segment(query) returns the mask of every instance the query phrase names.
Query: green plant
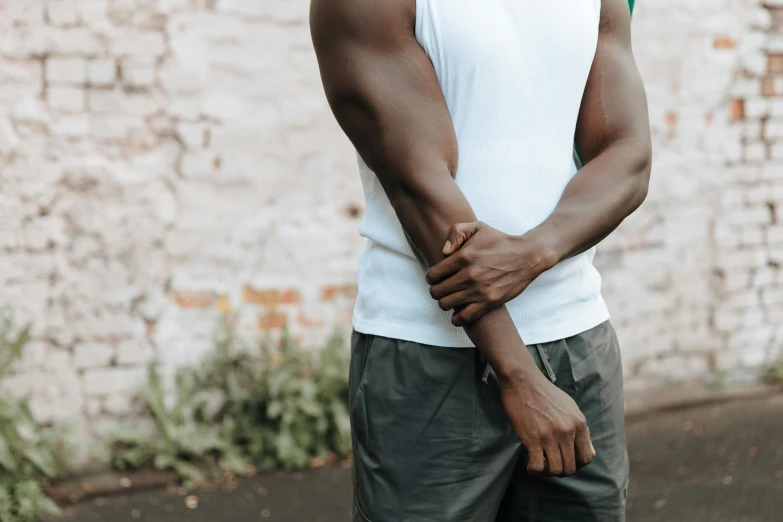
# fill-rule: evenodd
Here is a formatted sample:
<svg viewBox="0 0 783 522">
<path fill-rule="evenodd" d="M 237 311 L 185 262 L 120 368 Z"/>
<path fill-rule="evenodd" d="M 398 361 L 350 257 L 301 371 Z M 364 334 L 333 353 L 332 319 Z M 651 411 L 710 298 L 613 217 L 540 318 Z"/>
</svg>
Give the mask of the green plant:
<svg viewBox="0 0 783 522">
<path fill-rule="evenodd" d="M 155 425 L 155 432 L 151 435 L 144 435 L 132 425 L 125 425 L 111 435 L 110 440 L 112 464 L 117 470 L 132 469 L 151 464 L 158 469 L 172 469 L 177 472 L 185 484 L 195 484 L 203 482 L 208 475 L 216 476 L 221 469 L 240 473 L 247 469 L 245 462 L 232 446 L 220 437 L 219 431 L 213 426 L 199 421 L 190 414 L 195 387 L 194 374 L 182 371 L 177 377 L 174 406 L 170 407 L 165 406 L 164 393 L 157 370 L 152 367 L 144 391 L 145 401 Z"/>
<path fill-rule="evenodd" d="M 150 463 L 159 468 L 175 469 L 186 482 L 193 484 L 224 472 L 243 473 L 253 466 L 263 469 L 295 469 L 305 467 L 314 458 L 348 454 L 350 450 L 350 425 L 348 411 L 348 351 L 341 337 L 334 335 L 323 349 L 310 353 L 286 334 L 279 342 L 264 341 L 253 347 L 244 346 L 229 332 L 219 337 L 214 355 L 198 369 L 185 369 L 178 373 L 173 407 L 165 408 L 158 372 L 152 370 L 145 392 L 146 403 L 155 423 L 155 432 L 147 437 L 137 431 L 124 429 L 110 440 L 113 464 L 118 468 L 139 467 Z"/>
<path fill-rule="evenodd" d="M 764 381 L 772 385 L 776 385 L 783 384 L 783 358 L 779 358 L 773 362 L 767 369 L 764 376 Z"/>
<path fill-rule="evenodd" d="M 52 429 L 43 427 L 35 421 L 27 401 L 3 395 L 0 399 L 0 522 L 35 522 L 38 513 L 57 514 L 59 510 L 56 504 L 44 493 L 42 482 L 59 477 L 67 469 L 66 454 L 62 434 Z M 29 325 L 16 332 L 9 313 L 4 313 L 0 323 L 0 381 L 9 374 L 12 366 L 21 356 L 23 349 L 29 338 Z"/>
<path fill-rule="evenodd" d="M 348 352 L 341 336 L 334 335 L 322 349 L 312 353 L 306 351 L 289 336 L 285 335 L 279 343 L 266 342 L 259 345 L 258 354 L 238 349 L 234 339 L 227 337 L 220 342 L 216 357 L 202 375 L 205 383 L 225 396 L 223 404 L 214 417 L 221 425 L 224 437 L 238 447 L 263 469 L 277 468 L 294 469 L 306 466 L 312 458 L 329 454 L 346 455 L 350 450 L 350 424 L 348 412 Z"/>
</svg>

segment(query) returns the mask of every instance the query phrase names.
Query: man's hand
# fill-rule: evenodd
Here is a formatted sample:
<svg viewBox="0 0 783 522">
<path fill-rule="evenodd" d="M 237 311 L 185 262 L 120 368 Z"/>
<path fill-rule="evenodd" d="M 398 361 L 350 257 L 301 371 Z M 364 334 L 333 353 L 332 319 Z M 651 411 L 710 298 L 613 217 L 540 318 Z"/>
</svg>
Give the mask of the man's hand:
<svg viewBox="0 0 783 522">
<path fill-rule="evenodd" d="M 512 425 L 528 452 L 528 472 L 534 475 L 553 476 L 566 476 L 574 474 L 576 470 L 588 464 L 596 454 L 591 441 L 585 418 L 572 398 L 547 380 L 541 372 L 534 371 L 525 375 L 506 377 L 498 375 L 501 391 L 502 403 Z"/>
<path fill-rule="evenodd" d="M 512 236 L 499 231 L 482 222 L 456 224 L 452 226 L 443 249 L 446 259 L 429 269 L 426 274 L 431 296 L 438 301 L 443 310 L 457 310 L 451 321 L 456 327 L 471 324 L 489 311 L 506 303 L 520 294 L 540 274 L 554 265 L 553 256 L 547 252 L 547 248 L 530 235 Z"/>
</svg>

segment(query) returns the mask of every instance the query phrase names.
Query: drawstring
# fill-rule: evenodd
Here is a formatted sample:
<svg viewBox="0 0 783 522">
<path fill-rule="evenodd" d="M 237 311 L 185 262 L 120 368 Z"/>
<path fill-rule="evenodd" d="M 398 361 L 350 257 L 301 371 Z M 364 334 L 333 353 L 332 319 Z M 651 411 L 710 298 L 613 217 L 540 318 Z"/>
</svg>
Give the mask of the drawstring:
<svg viewBox="0 0 783 522">
<path fill-rule="evenodd" d="M 489 378 L 491 374 L 494 378 L 495 376 L 494 371 L 486 360 L 480 352 L 476 350 L 480 363 L 484 365 L 484 368 L 481 380 L 484 384 L 488 384 Z"/>
<path fill-rule="evenodd" d="M 554 371 L 551 366 L 542 345 L 537 343 L 536 348 L 545 370 L 547 377 L 552 383 L 556 382 L 557 378 Z M 488 384 L 490 376 L 495 376 L 494 371 L 489 363 L 485 361 L 484 357 L 479 353 L 480 361 L 485 365 L 481 380 L 484 384 Z"/>
<path fill-rule="evenodd" d="M 536 347 L 540 358 L 543 364 L 547 375 L 549 379 L 552 383 L 556 383 L 556 377 L 555 373 L 552 368 L 541 344 L 537 344 Z"/>
<path fill-rule="evenodd" d="M 484 384 L 488 384 L 489 377 L 492 372 L 493 374 L 493 371 L 489 363 L 486 363 L 482 378 L 483 379 L 481 379 Z"/>
</svg>

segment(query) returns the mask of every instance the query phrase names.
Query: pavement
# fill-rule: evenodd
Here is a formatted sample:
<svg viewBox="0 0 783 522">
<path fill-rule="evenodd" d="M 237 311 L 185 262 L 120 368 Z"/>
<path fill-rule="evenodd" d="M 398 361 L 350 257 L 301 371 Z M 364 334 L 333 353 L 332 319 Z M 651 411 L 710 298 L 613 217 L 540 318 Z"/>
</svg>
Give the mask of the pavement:
<svg viewBox="0 0 783 522">
<path fill-rule="evenodd" d="M 629 494 L 628 522 L 783 522 L 783 394 L 772 397 L 713 405 L 651 415 L 629 421 L 627 431 L 632 476 Z M 163 490 L 93 500 L 67 509 L 66 515 L 57 522 L 259 522 L 341 522 L 350 520 L 351 483 L 349 470 L 335 467 L 291 474 L 266 474 L 239 481 L 233 490 L 207 489 L 190 492 Z"/>
</svg>

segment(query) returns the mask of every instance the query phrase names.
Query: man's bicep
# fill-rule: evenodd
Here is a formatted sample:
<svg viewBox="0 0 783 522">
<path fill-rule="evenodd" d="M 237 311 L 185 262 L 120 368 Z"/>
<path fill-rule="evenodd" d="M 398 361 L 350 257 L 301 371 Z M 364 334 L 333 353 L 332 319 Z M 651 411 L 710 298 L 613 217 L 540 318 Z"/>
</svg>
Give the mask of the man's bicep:
<svg viewBox="0 0 783 522">
<path fill-rule="evenodd" d="M 370 168 L 376 173 L 385 188 L 393 182 L 415 183 L 419 177 L 453 173 L 456 168 L 456 141 L 451 120 L 433 66 L 413 34 L 413 12 L 408 20 L 386 0 L 350 0 L 346 2 L 329 2 L 314 0 L 313 15 L 311 20 L 314 42 L 327 98 L 338 122 Z"/>
<path fill-rule="evenodd" d="M 630 12 L 627 0 L 602 0 L 601 19 L 596 53 L 584 93 L 577 126 L 576 138 L 577 146 L 584 162 L 590 161 L 612 143 L 619 140 L 638 140 L 640 144 L 649 144 L 649 131 L 646 96 L 643 84 L 633 56 L 631 41 Z"/>
</svg>

